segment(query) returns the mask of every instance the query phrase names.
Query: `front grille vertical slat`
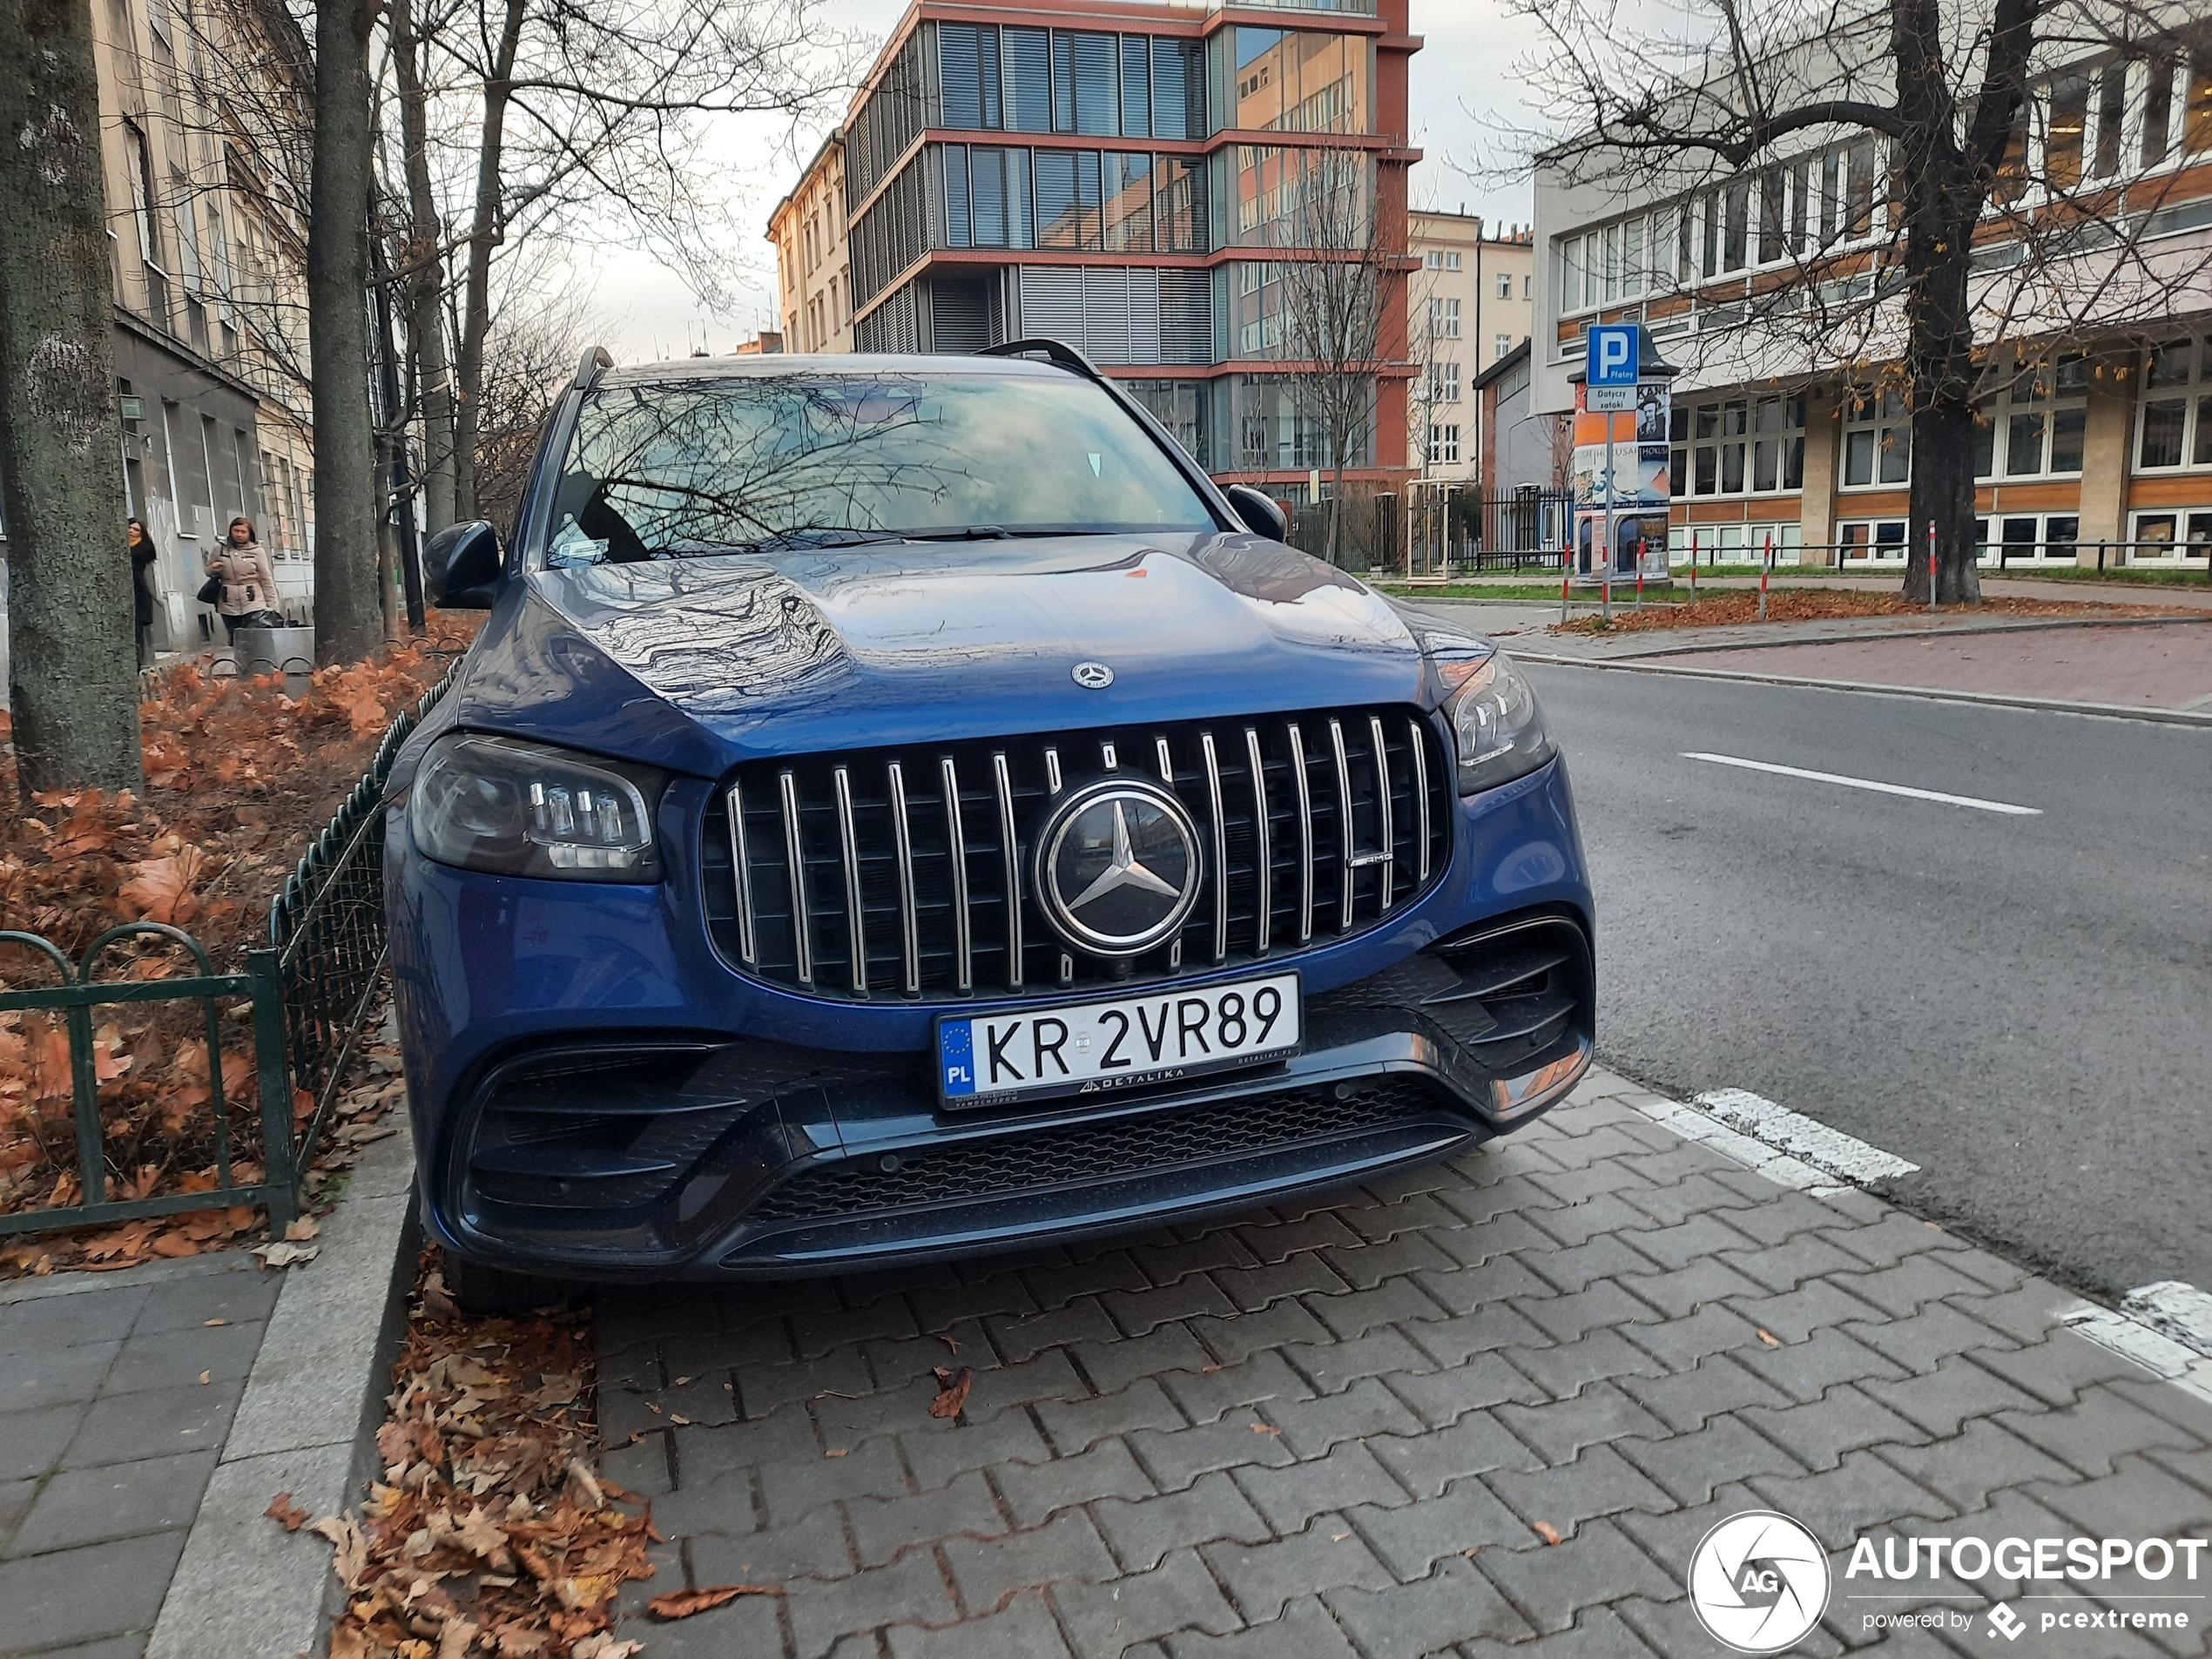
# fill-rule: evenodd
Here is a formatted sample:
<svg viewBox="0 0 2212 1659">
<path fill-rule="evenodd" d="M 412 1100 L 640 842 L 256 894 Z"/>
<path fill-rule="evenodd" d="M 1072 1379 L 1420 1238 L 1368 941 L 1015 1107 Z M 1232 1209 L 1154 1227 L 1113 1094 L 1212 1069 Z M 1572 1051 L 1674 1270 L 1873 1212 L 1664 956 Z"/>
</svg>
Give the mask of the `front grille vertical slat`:
<svg viewBox="0 0 2212 1659">
<path fill-rule="evenodd" d="M 964 995 L 974 989 L 972 926 L 967 865 L 967 848 L 955 757 L 946 755 L 940 760 L 952 887 L 952 916 L 954 933 L 955 988 Z"/>
<path fill-rule="evenodd" d="M 725 800 L 740 960 L 749 967 L 759 961 L 757 916 L 752 888 L 752 873 L 745 818 L 745 807 L 742 785 L 734 785 L 728 790 Z"/>
<path fill-rule="evenodd" d="M 782 824 L 789 878 L 793 939 L 794 970 L 799 984 L 811 988 L 814 982 L 812 933 L 805 865 L 805 852 L 796 773 L 788 767 L 779 773 Z"/>
<path fill-rule="evenodd" d="M 1022 884 L 1013 788 L 1007 757 L 1003 752 L 994 752 L 992 761 L 1001 847 L 1008 961 L 1007 983 L 1010 989 L 1020 990 L 1024 985 Z"/>
<path fill-rule="evenodd" d="M 1393 785 L 1382 720 L 1378 714 L 1369 718 L 1369 732 L 1374 758 L 1379 828 L 1379 914 L 1387 914 L 1393 904 L 1396 845 L 1393 821 Z"/>
<path fill-rule="evenodd" d="M 1353 924 L 1357 886 L 1356 845 L 1352 776 L 1342 722 L 1333 718 L 1329 722 L 1332 753 L 1336 778 L 1339 815 L 1339 863 L 1340 880 L 1339 932 L 1349 932 Z"/>
<path fill-rule="evenodd" d="M 765 759 L 745 765 L 707 799 L 699 850 L 706 927 L 715 951 L 737 972 L 824 999 L 1017 997 L 1049 988 L 1106 989 L 1283 958 L 1371 928 L 1431 891 L 1450 860 L 1451 752 L 1434 719 L 1405 705 L 1325 708 L 1248 718 L 1136 725 Z M 1056 805 L 1103 774 L 1172 792 L 1190 817 L 1199 891 L 1178 931 L 1139 958 L 1109 962 L 1068 944 L 1040 919 L 1031 843 Z"/>
<path fill-rule="evenodd" d="M 856 995 L 865 996 L 868 989 L 864 900 L 861 889 L 860 862 L 849 767 L 838 766 L 833 772 L 833 789 L 838 819 L 840 861 L 843 876 L 852 988 Z"/>
<path fill-rule="evenodd" d="M 1214 869 L 1213 893 L 1213 960 L 1217 965 L 1225 961 L 1228 954 L 1229 878 L 1225 817 L 1218 757 L 1213 732 L 1201 732 L 1200 746 L 1207 792 L 1209 853 Z"/>
<path fill-rule="evenodd" d="M 1416 889 L 1426 887 L 1431 872 L 1431 846 L 1432 826 L 1426 751 L 1421 723 L 1418 719 L 1408 722 L 1409 748 L 1412 759 L 1413 779 L 1413 792 L 1416 812 Z"/>
<path fill-rule="evenodd" d="M 887 766 L 887 788 L 896 862 L 901 928 L 901 989 L 906 995 L 917 995 L 921 989 L 919 928 L 916 905 L 913 843 L 902 765 L 893 760 Z"/>
<path fill-rule="evenodd" d="M 1300 852 L 1300 873 L 1298 910 L 1298 944 L 1303 947 L 1311 941 L 1315 903 L 1315 841 L 1313 815 L 1305 752 L 1299 726 L 1294 723 L 1288 726 Z"/>
<path fill-rule="evenodd" d="M 1244 732 L 1247 758 L 1255 798 L 1255 859 L 1256 883 L 1254 954 L 1264 957 L 1270 948 L 1272 898 L 1272 855 L 1269 808 L 1262 744 L 1257 727 L 1247 726 Z"/>
</svg>

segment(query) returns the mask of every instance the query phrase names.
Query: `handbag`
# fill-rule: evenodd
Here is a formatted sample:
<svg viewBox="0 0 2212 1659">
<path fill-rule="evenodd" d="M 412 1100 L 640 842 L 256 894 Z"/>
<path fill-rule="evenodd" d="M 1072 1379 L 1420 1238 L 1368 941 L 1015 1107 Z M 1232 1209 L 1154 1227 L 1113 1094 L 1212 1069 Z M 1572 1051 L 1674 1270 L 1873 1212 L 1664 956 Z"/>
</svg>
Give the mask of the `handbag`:
<svg viewBox="0 0 2212 1659">
<path fill-rule="evenodd" d="M 204 604 L 214 604 L 219 601 L 223 584 L 220 577 L 210 576 L 198 590 L 196 597 L 198 602 Z"/>
</svg>

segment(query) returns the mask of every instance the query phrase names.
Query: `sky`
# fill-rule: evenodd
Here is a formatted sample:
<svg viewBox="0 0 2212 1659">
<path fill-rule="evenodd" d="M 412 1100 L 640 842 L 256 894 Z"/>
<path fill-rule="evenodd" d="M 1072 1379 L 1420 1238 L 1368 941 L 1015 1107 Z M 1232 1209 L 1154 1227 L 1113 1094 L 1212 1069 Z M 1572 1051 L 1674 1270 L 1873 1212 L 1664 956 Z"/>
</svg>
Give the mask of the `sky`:
<svg viewBox="0 0 2212 1659">
<path fill-rule="evenodd" d="M 1509 16 L 1501 0 L 1412 0 L 1412 27 L 1426 43 L 1412 62 L 1411 110 L 1413 143 L 1426 152 L 1412 179 L 1416 206 L 1478 212 L 1501 224 L 1527 221 L 1533 196 L 1526 179 L 1501 179 L 1483 164 L 1500 152 L 1494 123 L 1527 120 L 1516 89 L 1515 65 L 1534 51 L 1539 39 L 1529 24 Z M 792 131 L 785 124 L 729 122 L 726 141 L 732 155 L 764 158 L 741 170 L 743 230 L 732 253 L 738 303 L 721 314 L 705 310 L 675 273 L 646 255 L 613 247 L 577 260 L 575 278 L 592 295 L 607 344 L 619 360 L 639 361 L 685 355 L 702 343 L 715 354 L 725 353 L 775 322 L 773 249 L 765 236 L 767 214 L 792 185 L 833 120 Z M 823 0 L 824 24 L 865 35 L 879 46 L 906 9 L 906 0 Z"/>
</svg>

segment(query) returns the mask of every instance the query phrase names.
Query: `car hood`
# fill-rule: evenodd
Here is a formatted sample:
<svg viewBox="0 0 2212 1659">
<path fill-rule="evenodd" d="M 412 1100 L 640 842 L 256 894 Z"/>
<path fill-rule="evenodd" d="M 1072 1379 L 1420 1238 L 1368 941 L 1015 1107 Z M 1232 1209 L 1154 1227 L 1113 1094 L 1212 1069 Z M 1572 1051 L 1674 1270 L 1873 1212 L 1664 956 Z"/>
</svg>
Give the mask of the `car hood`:
<svg viewBox="0 0 2212 1659">
<path fill-rule="evenodd" d="M 1366 703 L 1431 701 L 1422 647 L 1435 627 L 1330 566 L 1260 537 L 1210 533 L 1168 537 L 1084 536 L 861 546 L 769 557 L 738 555 L 550 569 L 507 584 L 461 685 L 455 721 L 710 773 L 751 756 Z M 1087 690 L 1072 675 L 1085 662 L 1111 668 L 1111 685 Z"/>
</svg>

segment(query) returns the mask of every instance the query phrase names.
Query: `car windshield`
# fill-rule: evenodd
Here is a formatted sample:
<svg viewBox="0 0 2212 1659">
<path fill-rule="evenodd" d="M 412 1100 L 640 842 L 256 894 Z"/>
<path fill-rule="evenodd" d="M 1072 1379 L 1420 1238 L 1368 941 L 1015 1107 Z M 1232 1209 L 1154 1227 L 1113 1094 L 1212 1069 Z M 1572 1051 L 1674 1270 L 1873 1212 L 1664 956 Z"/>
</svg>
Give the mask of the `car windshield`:
<svg viewBox="0 0 2212 1659">
<path fill-rule="evenodd" d="M 1201 496 L 1145 431 L 1098 386 L 1073 375 L 965 371 L 939 374 L 887 369 L 881 373 L 805 372 L 600 389 L 584 402 L 555 501 L 549 563 L 562 565 L 849 544 L 883 540 L 1213 530 L 1217 526 Z"/>
</svg>

